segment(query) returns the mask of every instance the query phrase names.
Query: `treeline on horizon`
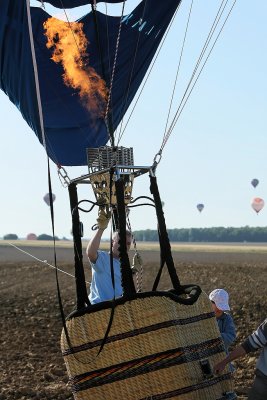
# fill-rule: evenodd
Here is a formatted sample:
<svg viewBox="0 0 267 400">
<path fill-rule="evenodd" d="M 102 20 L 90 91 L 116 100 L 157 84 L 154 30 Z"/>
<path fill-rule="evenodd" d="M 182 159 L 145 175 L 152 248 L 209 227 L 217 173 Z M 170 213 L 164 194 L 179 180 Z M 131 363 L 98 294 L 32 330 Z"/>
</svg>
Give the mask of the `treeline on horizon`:
<svg viewBox="0 0 267 400">
<path fill-rule="evenodd" d="M 53 240 L 55 239 L 56 241 L 61 240 L 56 236 L 54 237 L 50 235 L 46 234 L 42 234 L 38 236 L 34 235 L 34 237 L 28 237 L 25 239 L 30 240 L 43 240 L 47 241 L 48 240 Z M 10 233 L 3 236 L 3 240 L 19 240 L 18 234 Z M 68 239 L 64 237 L 62 240 L 68 240 Z"/>
<path fill-rule="evenodd" d="M 168 234 L 170 242 L 267 242 L 267 227 L 253 227 L 245 226 L 240 228 L 230 227 L 192 228 L 168 229 Z M 147 229 L 132 232 L 136 241 L 140 241 L 153 242 L 158 241 L 158 231 Z M 53 240 L 53 236 L 45 234 L 42 234 L 34 238 L 30 237 L 26 239 L 45 240 Z M 19 238 L 15 233 L 11 233 L 3 236 L 3 240 L 18 240 Z M 70 240 L 64 237 L 60 239 L 55 235 L 55 240 Z"/>
<path fill-rule="evenodd" d="M 246 226 L 238 228 L 230 227 L 222 227 L 200 228 L 190 228 L 172 229 L 168 229 L 168 234 L 170 242 L 267 242 L 267 227 L 253 227 Z M 135 231 L 134 234 L 135 240 L 140 241 L 158 241 L 158 234 L 157 230 L 143 230 Z"/>
</svg>

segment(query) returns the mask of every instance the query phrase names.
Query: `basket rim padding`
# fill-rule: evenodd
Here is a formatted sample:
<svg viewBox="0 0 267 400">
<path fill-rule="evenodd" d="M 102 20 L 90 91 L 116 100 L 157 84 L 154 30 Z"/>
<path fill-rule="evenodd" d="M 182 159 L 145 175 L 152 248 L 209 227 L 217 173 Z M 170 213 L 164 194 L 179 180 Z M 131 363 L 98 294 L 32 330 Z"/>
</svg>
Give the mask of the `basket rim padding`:
<svg viewBox="0 0 267 400">
<path fill-rule="evenodd" d="M 124 295 L 119 298 L 94 304 L 72 312 L 66 317 L 66 321 L 67 320 L 81 316 L 87 313 L 93 313 L 105 309 L 113 308 L 117 306 L 136 299 L 151 297 L 168 297 L 178 303 L 185 305 L 193 305 L 197 301 L 202 291 L 201 287 L 192 283 L 187 285 L 182 285 L 183 292 L 179 291 L 179 294 L 173 289 L 166 291 L 151 291 L 136 293 L 133 295 Z M 187 295 L 187 298 L 182 297 L 183 295 Z"/>
</svg>

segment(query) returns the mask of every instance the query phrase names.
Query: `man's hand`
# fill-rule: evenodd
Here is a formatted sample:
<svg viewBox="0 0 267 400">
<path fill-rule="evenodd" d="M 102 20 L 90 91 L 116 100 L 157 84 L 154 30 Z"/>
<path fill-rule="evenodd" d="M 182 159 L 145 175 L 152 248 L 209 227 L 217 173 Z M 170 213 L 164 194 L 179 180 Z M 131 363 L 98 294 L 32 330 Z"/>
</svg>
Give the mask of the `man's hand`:
<svg viewBox="0 0 267 400">
<path fill-rule="evenodd" d="M 246 351 L 242 344 L 236 347 L 221 361 L 214 366 L 213 370 L 215 374 L 219 374 L 223 371 L 227 364 L 237 359 L 246 355 Z"/>
<path fill-rule="evenodd" d="M 98 228 L 102 230 L 105 230 L 107 227 L 111 217 L 111 213 L 108 208 L 109 207 L 99 207 L 97 222 Z"/>
</svg>

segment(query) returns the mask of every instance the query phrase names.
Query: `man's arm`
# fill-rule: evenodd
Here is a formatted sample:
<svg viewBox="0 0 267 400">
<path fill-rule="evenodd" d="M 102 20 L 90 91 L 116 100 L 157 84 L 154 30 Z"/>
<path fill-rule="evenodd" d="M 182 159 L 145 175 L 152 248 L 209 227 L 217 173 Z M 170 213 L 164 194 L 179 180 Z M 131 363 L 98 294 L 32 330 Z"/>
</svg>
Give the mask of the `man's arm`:
<svg viewBox="0 0 267 400">
<path fill-rule="evenodd" d="M 90 261 L 90 262 L 95 263 L 98 255 L 97 252 L 100 246 L 100 243 L 104 229 L 98 229 L 95 234 L 93 238 L 89 241 L 86 251 L 86 253 Z"/>
<path fill-rule="evenodd" d="M 102 235 L 104 231 L 107 227 L 111 216 L 111 214 L 107 207 L 99 207 L 98 213 L 97 224 L 98 228 L 94 236 L 90 241 L 87 247 L 86 252 L 90 262 L 95 263 L 98 255 L 97 252 L 99 248 Z"/>
<path fill-rule="evenodd" d="M 242 345 L 239 345 L 230 352 L 229 355 L 220 362 L 215 365 L 213 369 L 215 374 L 218 374 L 222 372 L 228 363 L 245 355 L 247 353 Z"/>
</svg>

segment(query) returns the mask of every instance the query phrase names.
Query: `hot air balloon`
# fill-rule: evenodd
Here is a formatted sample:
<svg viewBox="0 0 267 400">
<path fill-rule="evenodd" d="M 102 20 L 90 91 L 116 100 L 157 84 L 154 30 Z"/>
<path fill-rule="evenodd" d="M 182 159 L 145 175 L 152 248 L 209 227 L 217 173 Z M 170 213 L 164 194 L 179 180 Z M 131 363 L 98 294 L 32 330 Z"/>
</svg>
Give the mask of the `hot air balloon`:
<svg viewBox="0 0 267 400">
<path fill-rule="evenodd" d="M 27 236 L 27 240 L 37 240 L 37 235 L 33 233 L 29 233 Z"/>
<path fill-rule="evenodd" d="M 43 199 L 48 206 L 50 206 L 50 196 L 48 192 L 43 198 Z M 52 193 L 51 195 L 52 199 L 53 203 L 54 202 L 56 198 L 55 194 Z"/>
<path fill-rule="evenodd" d="M 65 64 L 52 61 L 55 42 L 48 48 L 49 41 L 45 34 L 49 30 L 43 26 L 52 17 L 40 7 L 27 7 L 28 0 L 6 0 L 0 2 L 0 52 L 1 56 L 0 79 L 0 87 L 17 107 L 42 144 L 46 146 L 47 155 L 58 165 L 69 166 L 87 165 L 87 156 L 86 149 L 105 145 L 125 114 L 141 83 L 169 24 L 181 0 L 171 0 L 159 1 L 156 8 L 154 0 L 141 1 L 131 13 L 123 18 L 106 15 L 94 10 L 78 20 L 82 25 L 82 31 L 87 42 L 83 55 L 89 54 L 89 62 L 85 73 L 92 73 L 93 82 L 105 83 L 104 98 L 99 102 L 102 114 L 100 115 L 84 106 L 84 98 L 81 98 L 79 90 L 64 82 L 62 75 L 65 75 Z M 61 8 L 73 8 L 83 5 L 90 5 L 88 0 L 48 0 L 51 5 Z M 84 96 L 90 99 L 99 98 L 101 92 L 93 90 L 92 96 Z M 68 23 L 60 22 L 68 28 L 71 35 L 77 30 L 75 25 L 71 31 Z M 29 20 L 31 20 L 33 36 L 29 38 Z M 115 59 L 115 73 L 112 78 L 110 67 L 114 64 Z M 106 3 L 124 3 L 118 0 L 110 0 Z M 118 46 L 118 32 L 120 32 L 119 43 L 119 54 L 116 53 Z M 85 65 L 83 64 L 80 72 L 84 72 Z M 89 81 L 85 76 L 81 81 Z M 31 46 L 31 39 L 35 46 Z M 34 69 L 35 59 L 37 64 Z M 77 49 L 77 43 L 73 42 Z"/>
<path fill-rule="evenodd" d="M 255 187 L 259 184 L 259 180 L 255 178 L 253 179 L 252 179 L 251 183 L 254 188 L 257 188 Z"/>
<path fill-rule="evenodd" d="M 106 16 L 95 8 L 98 1 L 80 0 L 41 0 L 56 7 L 71 8 L 86 5 L 93 9 L 76 23 L 64 23 L 54 19 L 42 8 L 30 7 L 30 0 L 0 0 L 0 87 L 17 107 L 45 149 L 50 159 L 60 166 L 89 165 L 90 184 L 94 186 L 102 205 L 105 200 L 107 181 L 113 183 L 112 177 L 116 156 L 121 153 L 114 142 L 114 133 L 132 101 L 182 0 L 142 0 L 136 8 L 123 17 Z M 85 176 L 70 182 L 69 189 L 73 227 L 77 308 L 64 323 L 61 340 L 61 348 L 71 382 L 71 388 L 76 399 L 94 397 L 100 399 L 106 397 L 112 400 L 125 397 L 131 392 L 131 399 L 176 397 L 188 392 L 191 400 L 199 399 L 199 387 L 207 400 L 234 398 L 229 384 L 230 374 L 214 379 L 209 375 L 215 352 L 219 359 L 224 356 L 223 344 L 214 317 L 210 311 L 210 301 L 198 285 L 181 285 L 171 254 L 171 250 L 155 174 L 158 157 L 154 159 L 153 168 L 141 167 L 149 173 L 151 191 L 157 215 L 162 259 L 161 268 L 166 264 L 174 290 L 165 293 L 156 289 L 161 272 L 157 276 L 151 292 L 137 293 L 126 249 L 126 223 L 125 200 L 131 198 L 132 175 L 139 176 L 138 171 L 128 174 L 133 169 L 129 150 L 126 158 L 129 163 L 120 162 L 128 177 L 124 181 L 122 172 L 114 182 L 115 191 L 109 190 L 113 208 L 114 224 L 119 227 L 122 284 L 123 292 L 119 299 L 94 305 L 89 302 L 82 260 L 81 225 L 79 219 L 77 184 L 84 182 Z M 67 58 L 72 70 L 81 73 L 78 85 L 68 75 L 68 66 L 64 57 L 66 49 L 58 48 L 66 34 L 76 35 Z M 52 193 L 44 195 L 44 200 L 48 205 L 56 199 Z M 90 82 L 90 90 L 84 92 L 80 89 L 84 82 Z M 95 149 L 103 151 L 95 165 Z M 109 139 L 111 144 L 110 154 L 104 146 Z M 108 0 L 108 4 L 121 2 L 124 10 L 124 1 Z M 186 355 L 186 362 L 181 362 L 181 353 Z M 194 336 L 192 336 L 192 314 L 194 322 Z M 107 168 L 109 177 L 102 177 Z M 198 208 L 202 212 L 204 205 L 199 203 Z M 157 385 L 150 385 L 157 376 Z M 187 376 L 186 380 L 174 377 Z M 58 26 L 53 31 L 50 24 Z M 77 31 L 81 34 L 76 40 Z"/>
<path fill-rule="evenodd" d="M 204 208 L 204 204 L 200 203 L 198 205 L 197 203 L 197 208 L 199 212 L 203 212 L 202 211 Z"/>
<path fill-rule="evenodd" d="M 265 203 L 263 199 L 258 197 L 257 197 L 253 199 L 251 205 L 253 209 L 254 209 L 257 214 L 261 211 L 264 206 Z"/>
</svg>

